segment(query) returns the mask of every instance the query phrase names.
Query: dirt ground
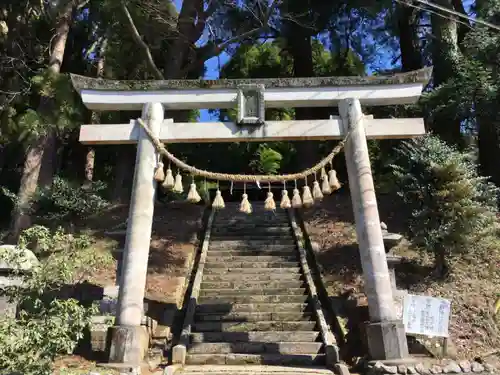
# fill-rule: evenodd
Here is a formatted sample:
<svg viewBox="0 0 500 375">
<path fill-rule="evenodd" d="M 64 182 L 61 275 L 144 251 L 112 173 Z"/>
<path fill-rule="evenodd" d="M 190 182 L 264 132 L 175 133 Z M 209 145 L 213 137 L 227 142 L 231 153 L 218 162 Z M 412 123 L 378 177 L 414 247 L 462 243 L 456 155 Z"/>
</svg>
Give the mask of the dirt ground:
<svg viewBox="0 0 500 375">
<path fill-rule="evenodd" d="M 493 306 L 499 292 L 500 278 L 500 249 L 494 249 L 480 257 L 459 260 L 452 264 L 453 274 L 447 280 L 438 282 L 432 276 L 432 261 L 422 254 L 407 241 L 403 241 L 392 253 L 407 257 L 411 261 L 396 268 L 398 289 L 407 289 L 411 293 L 443 297 L 452 300 L 452 313 L 450 325 L 451 339 L 458 358 L 472 359 L 477 357 L 496 365 L 500 365 L 500 321 L 495 322 L 493 315 Z M 323 270 L 323 277 L 330 296 L 348 294 L 361 306 L 366 305 L 366 298 L 363 292 L 363 278 L 357 248 L 355 229 L 350 196 L 343 191 L 324 199 L 323 203 L 304 212 L 304 220 L 311 240 L 321 245 L 317 258 Z M 386 223 L 390 232 L 405 234 L 409 213 L 397 197 L 389 195 L 377 195 L 381 220 Z"/>
<path fill-rule="evenodd" d="M 191 204 L 183 202 L 173 202 L 173 203 L 158 205 L 155 209 L 152 238 L 149 258 L 145 297 L 148 302 L 155 304 L 177 304 L 176 292 L 186 276 L 186 259 L 194 254 L 198 243 L 197 238 L 199 232 L 202 228 L 202 217 L 205 206 Z M 106 237 L 103 232 L 114 228 L 122 229 L 128 214 L 128 207 L 123 205 L 113 207 L 96 217 L 81 223 L 81 230 L 90 230 L 95 241 L 95 250 L 117 254 L 113 251 L 120 247 L 119 241 Z M 60 357 L 56 362 L 57 374 L 82 374 L 92 370 L 104 374 L 118 374 L 118 371 L 96 367 L 96 361 L 76 355 Z M 115 284 L 116 255 L 114 255 L 113 261 L 94 271 L 86 280 L 90 284 L 97 287 Z M 153 372 L 143 369 L 142 373 L 146 375 Z"/>
</svg>

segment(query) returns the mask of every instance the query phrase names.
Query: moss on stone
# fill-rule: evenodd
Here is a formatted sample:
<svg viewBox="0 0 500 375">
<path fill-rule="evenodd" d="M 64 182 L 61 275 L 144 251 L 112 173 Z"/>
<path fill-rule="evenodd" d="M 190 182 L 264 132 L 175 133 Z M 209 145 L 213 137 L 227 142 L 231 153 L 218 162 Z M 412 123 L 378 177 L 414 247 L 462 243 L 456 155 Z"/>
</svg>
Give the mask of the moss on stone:
<svg viewBox="0 0 500 375">
<path fill-rule="evenodd" d="M 432 72 L 432 68 L 425 68 L 411 72 L 377 76 L 320 77 L 293 78 L 251 79 L 192 80 L 152 80 L 148 81 L 126 80 L 108 80 L 100 78 L 94 78 L 73 74 L 71 74 L 71 78 L 74 88 L 79 92 L 83 90 L 122 91 L 145 91 L 168 90 L 187 90 L 208 88 L 217 89 L 233 89 L 244 84 L 262 84 L 267 88 L 290 88 L 313 87 L 342 86 L 385 85 L 419 83 L 426 84 L 429 80 Z"/>
</svg>

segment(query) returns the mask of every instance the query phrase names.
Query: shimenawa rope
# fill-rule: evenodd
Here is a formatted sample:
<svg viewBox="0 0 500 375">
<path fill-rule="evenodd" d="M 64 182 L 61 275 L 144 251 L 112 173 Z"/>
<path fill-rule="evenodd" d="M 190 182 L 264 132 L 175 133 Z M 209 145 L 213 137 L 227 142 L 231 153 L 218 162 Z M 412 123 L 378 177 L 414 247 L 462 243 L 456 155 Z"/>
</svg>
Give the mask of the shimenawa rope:
<svg viewBox="0 0 500 375">
<path fill-rule="evenodd" d="M 152 132 L 142 119 L 140 118 L 137 120 L 153 143 L 158 152 L 169 160 L 179 168 L 188 172 L 193 175 L 199 176 L 214 180 L 223 181 L 242 182 L 246 183 L 253 182 L 264 182 L 273 183 L 291 181 L 302 179 L 307 179 L 307 177 L 313 175 L 332 162 L 333 158 L 342 150 L 353 131 L 357 126 L 360 121 L 350 130 L 342 141 L 324 158 L 314 166 L 298 173 L 279 175 L 252 175 L 232 174 L 213 172 L 199 169 L 188 164 L 179 159 L 167 150 L 167 149 Z"/>
</svg>

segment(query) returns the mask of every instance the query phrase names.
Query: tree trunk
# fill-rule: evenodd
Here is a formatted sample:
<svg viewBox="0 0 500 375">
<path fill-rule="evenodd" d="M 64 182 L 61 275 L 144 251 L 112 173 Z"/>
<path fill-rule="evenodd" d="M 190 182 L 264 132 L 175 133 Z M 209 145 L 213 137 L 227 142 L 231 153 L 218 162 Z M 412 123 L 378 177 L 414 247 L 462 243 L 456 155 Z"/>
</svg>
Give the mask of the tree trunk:
<svg viewBox="0 0 500 375">
<path fill-rule="evenodd" d="M 85 178 L 83 186 L 86 187 L 90 187 L 93 181 L 94 172 L 95 158 L 95 150 L 94 148 L 90 146 L 87 151 L 86 155 L 85 164 Z"/>
<path fill-rule="evenodd" d="M 136 146 L 125 145 L 119 147 L 117 151 L 117 160 L 115 172 L 114 184 L 111 201 L 115 203 L 128 203 L 130 199 L 130 195 L 133 175 L 134 172 L 133 167 L 135 162 L 136 150 Z"/>
<path fill-rule="evenodd" d="M 25 229 L 31 225 L 30 214 L 30 206 L 32 198 L 38 186 L 38 179 L 43 156 L 44 150 L 49 140 L 49 136 L 42 136 L 35 140 L 28 148 L 22 174 L 20 187 L 17 198 L 18 200 L 15 205 L 12 217 L 12 227 L 9 242 L 13 243 L 17 243 L 21 231 Z"/>
<path fill-rule="evenodd" d="M 288 44 L 293 59 L 294 77 L 310 77 L 314 76 L 314 68 L 312 50 L 310 31 L 306 29 L 297 22 L 291 22 L 290 27 L 290 34 L 288 38 Z M 316 162 L 317 151 L 317 142 L 311 141 L 301 141 L 296 143 L 295 147 L 297 151 L 298 159 L 298 170 L 306 169 Z M 298 120 L 309 120 L 314 118 L 312 108 L 295 108 L 295 118 Z"/>
<path fill-rule="evenodd" d="M 500 170 L 498 167 L 498 162 L 500 159 L 500 122 L 494 120 L 496 115 L 495 113 L 490 116 L 479 115 L 477 119 L 478 129 L 478 138 L 479 160 L 480 170 L 482 175 L 490 177 L 492 181 L 498 186 L 500 186 Z M 489 112 L 484 111 L 485 114 Z"/>
<path fill-rule="evenodd" d="M 422 68 L 422 59 L 416 26 L 416 12 L 414 8 L 397 3 L 397 13 L 399 37 L 399 41 L 401 56 L 402 70 L 405 72 L 416 70 Z"/>
<path fill-rule="evenodd" d="M 435 271 L 438 277 L 442 279 L 443 279 L 447 276 L 449 271 L 448 262 L 447 262 L 445 249 L 440 245 L 437 245 L 436 249 L 435 250 Z"/>
<path fill-rule="evenodd" d="M 488 100 L 484 102 L 480 99 L 477 99 L 475 106 L 476 106 L 478 138 L 479 162 L 479 168 L 482 175 L 490 177 L 492 182 L 496 184 L 500 188 L 500 168 L 498 168 L 498 160 L 500 160 L 500 116 L 497 108 L 494 103 L 499 103 L 500 98 L 500 94 L 498 94 L 492 101 Z M 491 22 L 492 21 L 491 14 L 488 15 L 491 5 L 489 1 L 485 0 L 476 0 L 475 4 L 477 17 L 484 19 Z M 497 81 L 500 79 L 498 70 L 494 68 L 493 73 L 492 81 Z M 487 92 L 481 91 L 476 93 L 476 98 L 487 98 Z"/>
<path fill-rule="evenodd" d="M 460 58 L 460 52 L 458 46 L 458 38 L 457 21 L 451 17 L 443 17 L 432 13 L 431 18 L 432 29 L 434 38 L 433 42 L 432 55 L 434 70 L 433 82 L 434 87 L 438 87 L 446 82 L 456 74 Z M 461 138 L 460 121 L 455 118 L 443 114 L 435 117 L 431 126 L 435 133 L 450 144 L 461 145 Z M 435 3 L 447 8 L 452 9 L 452 0 L 436 0 Z"/>
<path fill-rule="evenodd" d="M 472 27 L 470 21 L 467 20 L 462 18 L 461 21 L 460 25 L 458 27 L 458 43 L 461 48 L 463 46 L 463 42 L 468 32 Z M 462 0 L 452 0 L 455 11 L 456 11 L 465 15 L 467 15 L 467 13 L 465 9 L 464 4 Z M 462 23 L 466 23 L 465 25 Z"/>
<path fill-rule="evenodd" d="M 1 176 L 3 169 L 5 165 L 7 149 L 7 146 L 4 145 L 0 145 L 0 176 Z"/>
<path fill-rule="evenodd" d="M 56 154 L 57 134 L 55 129 L 49 129 L 47 133 L 34 140 L 28 148 L 24 165 L 22 178 L 18 194 L 18 198 L 12 219 L 11 236 L 10 240 L 14 242 L 18 240 L 20 233 L 31 224 L 30 221 L 29 207 L 33 196 L 38 186 L 47 186 L 51 183 L 54 173 L 54 158 Z M 48 67 L 48 71 L 52 74 L 56 75 L 60 73 L 60 69 L 63 61 L 66 43 L 72 20 L 73 10 L 77 0 L 71 0 L 66 3 L 62 9 L 56 25 L 56 31 L 52 43 L 53 48 L 50 57 Z M 42 118 L 47 118 L 54 111 L 54 103 L 52 99 L 47 97 L 42 96 L 38 110 Z M 42 166 L 42 161 L 45 165 L 41 174 Z M 44 153 L 48 156 L 44 159 Z"/>
<path fill-rule="evenodd" d="M 90 186 L 93 180 L 94 175 L 95 155 L 95 150 L 93 146 L 89 146 L 87 150 L 85 162 L 85 173 L 84 182 L 83 186 L 86 187 Z M 97 63 L 96 77 L 99 78 L 103 77 L 104 73 L 105 63 L 105 55 L 107 44 L 107 39 L 104 39 L 100 48 L 99 57 Z M 100 112 L 93 111 L 91 115 L 91 124 L 100 124 Z"/>
</svg>

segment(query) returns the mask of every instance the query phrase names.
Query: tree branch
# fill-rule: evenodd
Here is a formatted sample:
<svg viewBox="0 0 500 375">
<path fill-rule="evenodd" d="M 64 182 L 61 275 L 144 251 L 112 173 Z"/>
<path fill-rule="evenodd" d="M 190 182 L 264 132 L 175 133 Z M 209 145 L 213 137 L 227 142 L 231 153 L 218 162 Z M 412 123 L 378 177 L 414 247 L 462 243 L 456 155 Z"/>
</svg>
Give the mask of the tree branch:
<svg viewBox="0 0 500 375">
<path fill-rule="evenodd" d="M 465 25 L 462 24 L 458 26 L 458 41 L 460 45 L 461 45 L 465 37 L 468 32 L 472 27 L 470 20 L 467 19 L 462 22 L 465 22 Z M 465 15 L 467 15 L 464 5 L 462 0 L 452 0 L 452 3 L 455 10 Z"/>
<path fill-rule="evenodd" d="M 261 23 L 261 26 L 245 32 L 239 35 L 233 37 L 217 45 L 216 43 L 212 42 L 207 43 L 206 45 L 198 49 L 198 51 L 197 58 L 189 64 L 183 69 L 182 74 L 185 75 L 197 66 L 204 64 L 208 60 L 219 55 L 230 45 L 247 39 L 265 30 L 270 29 L 269 22 L 274 11 L 280 4 L 282 0 L 273 0 L 266 13 L 264 18 Z"/>
<path fill-rule="evenodd" d="M 144 41 L 138 30 L 126 5 L 122 1 L 121 6 L 122 10 L 127 20 L 127 24 L 130 31 L 134 40 L 140 48 L 145 56 L 147 65 L 153 73 L 156 79 L 163 80 L 164 76 L 157 66 L 154 61 L 150 50 L 148 46 Z"/>
</svg>

